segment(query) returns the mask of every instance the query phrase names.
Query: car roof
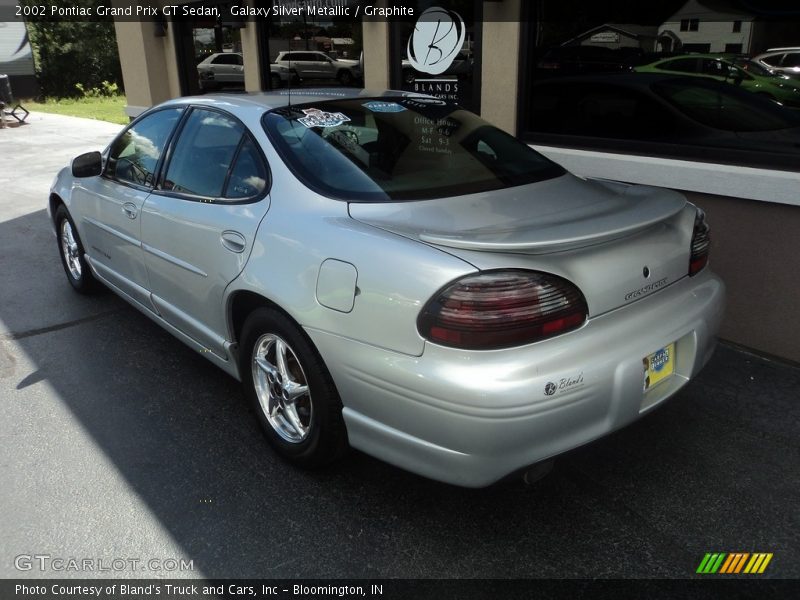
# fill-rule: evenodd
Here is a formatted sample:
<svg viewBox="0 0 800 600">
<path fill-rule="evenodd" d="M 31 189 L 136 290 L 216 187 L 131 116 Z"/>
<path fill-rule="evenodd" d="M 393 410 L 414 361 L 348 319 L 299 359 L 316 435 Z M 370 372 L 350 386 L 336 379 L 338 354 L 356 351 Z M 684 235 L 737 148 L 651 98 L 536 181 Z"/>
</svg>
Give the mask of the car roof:
<svg viewBox="0 0 800 600">
<path fill-rule="evenodd" d="M 787 47 L 770 48 L 766 51 L 768 52 L 772 52 L 791 51 L 800 51 L 800 46 L 798 47 Z"/>
<path fill-rule="evenodd" d="M 699 58 L 703 58 L 719 60 L 724 60 L 731 62 L 734 57 L 729 54 L 696 53 L 689 53 L 680 55 L 665 57 L 654 62 L 663 62 L 669 60 L 682 59 L 689 58 L 694 59 Z"/>
<path fill-rule="evenodd" d="M 228 109 L 262 107 L 266 110 L 280 108 L 294 104 L 304 104 L 356 98 L 407 97 L 433 97 L 423 94 L 394 90 L 365 90 L 352 88 L 319 89 L 311 88 L 300 88 L 296 89 L 285 89 L 268 92 L 240 92 L 209 94 L 198 96 L 181 97 L 164 102 L 161 106 L 177 106 L 190 104 L 223 105 Z"/>
</svg>

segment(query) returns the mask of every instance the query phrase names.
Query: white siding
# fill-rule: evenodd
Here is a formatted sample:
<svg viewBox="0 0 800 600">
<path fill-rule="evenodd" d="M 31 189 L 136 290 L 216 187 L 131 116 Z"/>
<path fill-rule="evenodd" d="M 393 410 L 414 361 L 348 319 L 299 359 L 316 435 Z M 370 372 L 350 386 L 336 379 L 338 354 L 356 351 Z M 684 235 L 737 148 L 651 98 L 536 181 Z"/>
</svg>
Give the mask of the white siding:
<svg viewBox="0 0 800 600">
<path fill-rule="evenodd" d="M 0 0 L 0 73 L 11 75 L 34 75 L 34 65 L 31 47 L 27 41 L 25 24 L 20 18 L 15 16 L 16 11 L 13 0 Z"/>
<path fill-rule="evenodd" d="M 749 52 L 750 33 L 752 25 L 752 21 L 741 21 L 741 32 L 733 33 L 733 21 L 706 21 L 700 20 L 697 31 L 680 31 L 680 21 L 672 21 L 663 23 L 659 28 L 659 35 L 668 30 L 675 34 L 683 44 L 710 44 L 710 52 L 724 52 L 727 44 L 741 44 L 743 53 Z"/>
</svg>

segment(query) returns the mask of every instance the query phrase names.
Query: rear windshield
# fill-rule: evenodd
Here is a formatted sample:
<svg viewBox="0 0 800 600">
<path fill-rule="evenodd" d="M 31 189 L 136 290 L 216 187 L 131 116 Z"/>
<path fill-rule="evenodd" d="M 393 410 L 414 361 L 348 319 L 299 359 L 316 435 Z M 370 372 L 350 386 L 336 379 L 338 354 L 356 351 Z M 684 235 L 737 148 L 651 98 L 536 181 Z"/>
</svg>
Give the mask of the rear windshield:
<svg viewBox="0 0 800 600">
<path fill-rule="evenodd" d="M 563 175 L 564 170 L 510 135 L 489 124 L 470 112 L 435 99 L 410 97 L 372 99 L 361 97 L 293 106 L 271 111 L 264 116 L 264 125 L 277 150 L 294 173 L 309 187 L 327 196 L 343 200 L 368 202 L 421 199 L 468 194 L 523 185 Z"/>
</svg>

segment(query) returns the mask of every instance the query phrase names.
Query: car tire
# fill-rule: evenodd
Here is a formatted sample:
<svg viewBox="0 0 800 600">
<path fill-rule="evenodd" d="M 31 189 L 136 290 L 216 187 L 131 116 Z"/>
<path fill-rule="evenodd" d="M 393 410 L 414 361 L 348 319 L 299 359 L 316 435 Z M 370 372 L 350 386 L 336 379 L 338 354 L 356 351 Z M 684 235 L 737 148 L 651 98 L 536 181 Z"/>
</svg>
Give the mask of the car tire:
<svg viewBox="0 0 800 600">
<path fill-rule="evenodd" d="M 279 75 L 273 74 L 270 76 L 271 88 L 274 89 L 278 89 L 282 87 L 283 87 L 281 78 Z"/>
<path fill-rule="evenodd" d="M 346 70 L 341 70 L 338 75 L 337 78 L 339 82 L 342 86 L 350 86 L 355 80 L 354 76 L 350 71 Z"/>
<path fill-rule="evenodd" d="M 59 255 L 68 280 L 71 285 L 79 294 L 94 294 L 102 287 L 93 275 L 90 267 L 86 261 L 84 249 L 75 224 L 64 205 L 60 204 L 56 210 L 54 217 L 58 242 Z"/>
<path fill-rule="evenodd" d="M 250 314 L 244 324 L 241 337 L 240 368 L 244 392 L 257 416 L 268 442 L 279 455 L 291 463 L 302 468 L 318 468 L 331 463 L 342 456 L 348 448 L 346 428 L 342 416 L 342 404 L 332 379 L 320 356 L 302 330 L 284 314 L 273 308 L 260 308 Z"/>
</svg>

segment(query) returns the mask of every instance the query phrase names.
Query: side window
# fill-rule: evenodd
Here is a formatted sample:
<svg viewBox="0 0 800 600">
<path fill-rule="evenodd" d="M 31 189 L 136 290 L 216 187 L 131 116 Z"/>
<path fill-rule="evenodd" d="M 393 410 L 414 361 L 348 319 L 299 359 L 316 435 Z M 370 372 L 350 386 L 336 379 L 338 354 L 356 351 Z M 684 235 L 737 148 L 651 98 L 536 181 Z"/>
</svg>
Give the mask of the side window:
<svg viewBox="0 0 800 600">
<path fill-rule="evenodd" d="M 666 62 L 656 67 L 663 70 L 675 71 L 689 73 L 694 73 L 696 70 L 696 59 L 679 59 Z"/>
<path fill-rule="evenodd" d="M 701 63 L 701 72 L 706 75 L 713 76 L 724 77 L 728 75 L 728 71 L 727 66 L 720 61 L 707 59 L 703 59 Z"/>
<path fill-rule="evenodd" d="M 220 54 L 214 59 L 213 63 L 215 64 L 236 65 L 241 64 L 241 57 L 235 54 Z"/>
<path fill-rule="evenodd" d="M 120 181 L 148 187 L 153 184 L 155 170 L 167 140 L 182 112 L 183 108 L 175 108 L 161 110 L 147 116 L 125 131 L 113 144 L 110 150 L 105 173 L 106 176 Z"/>
<path fill-rule="evenodd" d="M 775 55 L 764 57 L 761 61 L 767 65 L 771 67 L 777 66 L 781 64 L 781 59 L 783 59 L 785 55 L 777 54 L 779 55 Z"/>
<path fill-rule="evenodd" d="M 235 162 L 229 178 L 224 197 L 231 199 L 238 199 L 254 197 L 262 193 L 267 185 L 267 174 L 265 166 L 261 157 L 250 137 L 246 136 Z"/>
<path fill-rule="evenodd" d="M 243 126 L 233 119 L 220 113 L 201 109 L 193 109 L 181 131 L 170 160 L 163 186 L 165 190 L 202 197 L 215 198 L 221 197 L 230 167 L 244 131 Z"/>
<path fill-rule="evenodd" d="M 781 64 L 782 67 L 800 67 L 800 53 L 789 53 L 785 55 Z"/>
</svg>

